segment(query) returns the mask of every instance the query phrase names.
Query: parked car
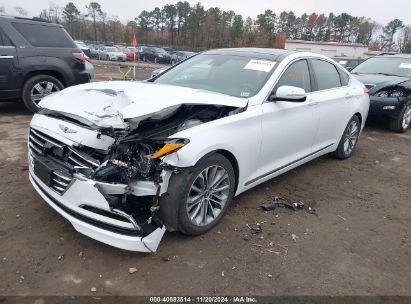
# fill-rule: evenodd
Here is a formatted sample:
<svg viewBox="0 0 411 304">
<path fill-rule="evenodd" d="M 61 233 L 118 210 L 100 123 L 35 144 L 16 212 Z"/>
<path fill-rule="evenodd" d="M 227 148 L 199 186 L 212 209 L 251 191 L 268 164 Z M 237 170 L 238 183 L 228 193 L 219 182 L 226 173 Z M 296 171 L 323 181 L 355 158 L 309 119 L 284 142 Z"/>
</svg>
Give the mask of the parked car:
<svg viewBox="0 0 411 304">
<path fill-rule="evenodd" d="M 224 215 L 233 197 L 266 181 L 322 155 L 330 153 L 339 160 L 349 158 L 353 153 L 368 113 L 369 99 L 364 86 L 339 65 L 322 55 L 273 49 L 224 49 L 204 52 L 173 67 L 148 82 L 98 82 L 66 89 L 41 101 L 42 112 L 35 115 L 31 121 L 29 135 L 29 176 L 34 188 L 50 206 L 72 223 L 76 230 L 97 240 L 123 249 L 147 252 L 155 252 L 166 229 L 192 235 L 201 234 L 213 228 Z"/>
<path fill-rule="evenodd" d="M 94 77 L 94 67 L 92 63 L 91 64 L 91 59 L 86 55 L 84 53 L 85 59 L 85 68 L 89 76 L 90 82 Z"/>
<path fill-rule="evenodd" d="M 369 59 L 352 70 L 352 74 L 359 80 L 364 83 L 369 90 L 370 100 L 370 118 L 380 121 L 389 121 L 390 130 L 401 133 L 405 132 L 409 129 L 411 122 L 411 55 L 407 54 L 396 54 L 394 55 L 380 55 Z"/>
<path fill-rule="evenodd" d="M 90 53 L 91 53 L 89 57 L 94 59 L 98 59 L 99 55 L 99 46 L 97 45 L 90 45 Z"/>
<path fill-rule="evenodd" d="M 164 47 L 161 49 L 164 49 L 170 56 L 176 52 L 174 49 L 168 47 Z"/>
<path fill-rule="evenodd" d="M 132 61 L 136 60 L 137 62 L 139 59 L 139 54 L 133 51 L 128 48 L 124 47 L 118 47 L 118 50 L 122 52 L 126 55 L 126 60 Z"/>
<path fill-rule="evenodd" d="M 140 59 L 141 57 L 144 62 L 150 61 L 156 63 L 163 63 L 170 64 L 171 62 L 171 58 L 169 54 L 163 49 L 161 48 L 151 47 L 147 47 L 142 50 L 142 54 L 140 54 Z"/>
<path fill-rule="evenodd" d="M 348 57 L 342 56 L 340 57 L 334 57 L 333 60 L 334 60 L 342 66 L 346 68 L 346 69 L 350 71 L 363 62 L 368 59 L 362 58 Z"/>
<path fill-rule="evenodd" d="M 177 52 L 173 52 L 175 53 L 171 55 L 171 64 L 173 65 L 181 61 L 191 57 L 197 54 L 194 52 L 176 51 Z"/>
<path fill-rule="evenodd" d="M 117 48 L 113 46 L 102 46 L 99 50 L 99 58 L 100 60 L 115 61 L 121 61 L 125 62 L 126 60 L 126 55 L 121 51 Z"/>
<path fill-rule="evenodd" d="M 75 40 L 74 42 L 75 42 L 78 47 L 82 50 L 82 52 L 90 58 L 91 58 L 91 51 L 90 47 L 85 44 L 84 42 Z"/>
<path fill-rule="evenodd" d="M 21 100 L 29 110 L 35 112 L 39 110 L 39 103 L 43 97 L 61 90 L 66 87 L 89 82 L 89 76 L 85 68 L 86 58 L 82 52 L 61 25 L 46 22 L 38 18 L 29 19 L 25 18 L 0 16 L 0 100 L 11 99 Z"/>
</svg>

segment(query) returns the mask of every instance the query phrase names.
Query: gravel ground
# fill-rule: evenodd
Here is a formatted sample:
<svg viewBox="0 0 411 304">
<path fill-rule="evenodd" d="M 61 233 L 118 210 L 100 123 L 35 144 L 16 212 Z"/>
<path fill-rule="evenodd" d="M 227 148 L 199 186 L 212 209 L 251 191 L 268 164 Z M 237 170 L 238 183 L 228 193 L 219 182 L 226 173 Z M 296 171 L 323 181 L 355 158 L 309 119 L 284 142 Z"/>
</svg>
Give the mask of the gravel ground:
<svg viewBox="0 0 411 304">
<path fill-rule="evenodd" d="M 390 133 L 384 126 L 367 125 L 353 158 L 345 161 L 338 161 L 326 156 L 263 184 L 235 198 L 225 217 L 215 229 L 200 237 L 189 237 L 176 233 L 166 233 L 156 254 L 143 254 L 124 251 L 99 243 L 76 232 L 69 223 L 50 208 L 36 193 L 28 182 L 26 136 L 31 115 L 21 105 L 13 103 L 1 103 L 0 111 L 0 295 L 7 295 L 201 295 L 410 295 L 411 277 L 410 237 L 411 225 L 411 131 L 405 134 Z M 302 202 L 317 209 L 318 216 L 310 214 L 305 210 L 295 211 L 283 209 L 267 212 L 260 210 L 259 205 L 275 196 L 281 196 L 292 202 Z M 95 61 L 97 81 L 116 75 L 116 65 Z M 139 79 L 147 79 L 154 66 L 139 63 L 137 73 Z M 252 235 L 247 225 L 261 223 L 261 234 Z"/>
</svg>

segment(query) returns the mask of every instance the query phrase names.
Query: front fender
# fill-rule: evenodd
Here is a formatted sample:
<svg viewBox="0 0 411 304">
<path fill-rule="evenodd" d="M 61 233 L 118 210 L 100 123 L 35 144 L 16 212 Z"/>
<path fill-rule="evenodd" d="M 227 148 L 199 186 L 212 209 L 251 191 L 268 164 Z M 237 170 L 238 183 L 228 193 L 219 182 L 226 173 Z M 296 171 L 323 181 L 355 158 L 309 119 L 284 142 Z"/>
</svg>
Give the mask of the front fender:
<svg viewBox="0 0 411 304">
<path fill-rule="evenodd" d="M 177 152 L 164 157 L 163 161 L 169 165 L 182 168 L 195 166 L 198 161 L 206 155 L 219 150 L 224 150 L 232 154 L 237 161 L 239 171 L 238 182 L 238 194 L 247 180 L 251 179 L 254 175 L 260 153 L 261 141 L 261 105 L 256 105 L 249 108 L 244 112 L 230 116 L 194 127 L 180 132 L 172 136 L 174 138 L 188 138 L 190 142 Z"/>
</svg>

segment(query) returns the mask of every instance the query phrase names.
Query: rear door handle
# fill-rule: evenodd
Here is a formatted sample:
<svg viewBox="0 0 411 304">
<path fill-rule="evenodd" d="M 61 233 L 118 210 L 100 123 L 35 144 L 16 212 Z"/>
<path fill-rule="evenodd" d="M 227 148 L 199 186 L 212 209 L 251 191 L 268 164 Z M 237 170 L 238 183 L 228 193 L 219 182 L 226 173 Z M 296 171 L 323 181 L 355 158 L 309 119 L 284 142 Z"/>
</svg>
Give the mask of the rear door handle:
<svg viewBox="0 0 411 304">
<path fill-rule="evenodd" d="M 351 93 L 346 93 L 345 97 L 346 99 L 350 99 L 354 97 Z"/>
<path fill-rule="evenodd" d="M 13 59 L 14 57 L 15 56 L 9 55 L 0 55 L 0 59 Z"/>
</svg>

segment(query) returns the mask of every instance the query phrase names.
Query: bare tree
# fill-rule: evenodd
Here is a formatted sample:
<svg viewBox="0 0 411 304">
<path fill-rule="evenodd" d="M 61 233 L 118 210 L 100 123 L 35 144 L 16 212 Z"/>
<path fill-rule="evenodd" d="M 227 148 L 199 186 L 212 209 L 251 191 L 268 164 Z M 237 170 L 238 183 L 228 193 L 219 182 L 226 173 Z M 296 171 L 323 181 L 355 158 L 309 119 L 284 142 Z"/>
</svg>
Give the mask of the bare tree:
<svg viewBox="0 0 411 304">
<path fill-rule="evenodd" d="M 14 9 L 18 15 L 19 15 L 24 17 L 28 15 L 28 12 L 23 8 L 19 6 L 16 6 Z"/>
</svg>

